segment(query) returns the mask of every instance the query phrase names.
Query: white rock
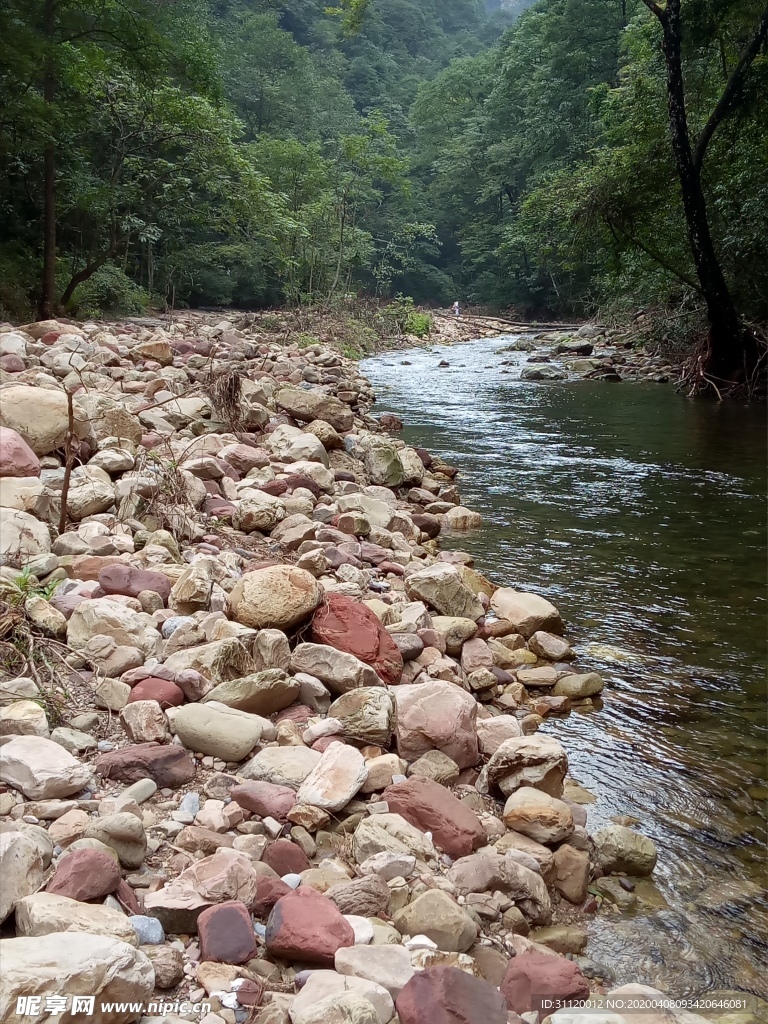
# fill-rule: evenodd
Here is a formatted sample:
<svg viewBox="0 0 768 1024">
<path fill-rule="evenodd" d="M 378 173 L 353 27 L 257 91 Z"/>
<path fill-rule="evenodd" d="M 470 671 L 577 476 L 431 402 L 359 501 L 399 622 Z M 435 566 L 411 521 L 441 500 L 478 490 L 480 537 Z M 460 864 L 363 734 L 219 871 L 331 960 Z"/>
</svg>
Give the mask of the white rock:
<svg viewBox="0 0 768 1024">
<path fill-rule="evenodd" d="M 47 996 L 95 996 L 96 1008 L 103 1002 L 144 1003 L 151 998 L 154 988 L 154 969 L 145 954 L 128 943 L 100 935 L 85 933 L 67 932 L 35 937 L 0 939 L 0 959 L 3 969 L 0 987 L 0 1019 L 7 1024 L 27 1024 L 28 1018 L 16 1012 L 17 998 L 23 995 L 40 996 L 44 1007 Z M 134 1024 L 139 1015 L 134 1008 L 121 1011 L 113 1010 L 108 1014 L 97 1011 L 93 1019 L 109 1024 Z M 67 1013 L 63 1020 L 73 1019 Z"/>
<path fill-rule="evenodd" d="M 0 747 L 0 781 L 19 789 L 28 799 L 35 800 L 68 796 L 84 788 L 91 776 L 89 767 L 79 761 L 61 746 L 49 739 L 37 736 L 18 736 Z"/>
<path fill-rule="evenodd" d="M 137 934 L 125 914 L 106 906 L 83 903 L 64 896 L 46 892 L 38 892 L 20 899 L 16 907 L 16 921 L 17 933 L 21 936 L 33 937 L 63 932 L 83 932 L 115 938 L 134 946 L 138 945 Z"/>
<path fill-rule="evenodd" d="M 30 838 L 21 832 L 10 831 L 0 833 L 0 924 L 6 919 L 21 899 L 36 891 L 42 883 L 44 867 L 40 847 Z"/>
<path fill-rule="evenodd" d="M 326 1000 L 338 998 L 349 993 L 356 995 L 365 999 L 374 1007 L 379 1024 L 387 1024 L 394 1014 L 394 1003 L 388 991 L 374 982 L 363 978 L 341 975 L 329 970 L 318 970 L 312 972 L 291 1006 L 290 1014 L 293 1024 L 304 1024 L 307 1019 L 306 1012 Z"/>
<path fill-rule="evenodd" d="M 310 805 L 332 811 L 339 811 L 355 796 L 367 778 L 368 770 L 363 757 L 358 749 L 339 742 L 331 744 L 323 753 L 316 766 L 302 783 L 297 792 L 297 803 Z"/>
</svg>

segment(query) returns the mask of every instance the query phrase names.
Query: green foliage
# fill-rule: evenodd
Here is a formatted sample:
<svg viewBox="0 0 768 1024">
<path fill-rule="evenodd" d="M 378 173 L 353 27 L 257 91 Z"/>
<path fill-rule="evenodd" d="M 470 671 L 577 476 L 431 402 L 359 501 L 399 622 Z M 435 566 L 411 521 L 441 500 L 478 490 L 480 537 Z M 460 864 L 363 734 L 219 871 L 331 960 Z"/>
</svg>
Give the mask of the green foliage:
<svg viewBox="0 0 768 1024">
<path fill-rule="evenodd" d="M 21 606 L 28 597 L 39 596 L 49 601 L 62 581 L 56 580 L 43 585 L 28 567 L 24 567 L 14 579 L 3 579 L 0 583 L 0 600 L 12 606 Z"/>
<path fill-rule="evenodd" d="M 84 318 L 97 316 L 101 313 L 112 317 L 144 315 L 149 303 L 149 294 L 137 285 L 117 266 L 105 263 L 87 281 L 77 287 L 73 296 L 72 307 L 79 317 Z"/>
<path fill-rule="evenodd" d="M 432 315 L 417 310 L 412 297 L 398 293 L 394 300 L 384 308 L 381 315 L 390 329 L 400 334 L 412 334 L 418 337 L 424 337 L 430 332 L 432 325 Z"/>
</svg>

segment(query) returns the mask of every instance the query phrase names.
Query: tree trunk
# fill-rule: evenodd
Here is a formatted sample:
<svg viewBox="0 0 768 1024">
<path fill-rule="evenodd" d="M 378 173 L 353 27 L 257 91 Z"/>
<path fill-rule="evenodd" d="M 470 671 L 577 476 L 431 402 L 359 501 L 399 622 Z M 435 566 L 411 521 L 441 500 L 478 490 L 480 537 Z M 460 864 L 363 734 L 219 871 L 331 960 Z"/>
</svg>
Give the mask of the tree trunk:
<svg viewBox="0 0 768 1024">
<path fill-rule="evenodd" d="M 55 313 L 56 269 L 56 160 L 55 143 L 51 137 L 45 142 L 44 155 L 43 215 L 43 264 L 39 313 L 41 319 L 48 319 Z M 45 58 L 43 96 L 47 112 L 48 132 L 53 133 L 53 104 L 55 96 L 55 73 L 53 49 L 53 39 L 55 28 L 55 0 L 45 0 L 44 15 L 44 31 L 48 51 Z"/>
<path fill-rule="evenodd" d="M 648 3 L 663 27 L 663 48 L 667 70 L 668 113 L 673 153 L 680 184 L 690 247 L 707 312 L 709 327 L 707 350 L 699 366 L 704 375 L 715 380 L 717 387 L 742 382 L 752 375 L 757 361 L 758 351 L 754 336 L 745 326 L 737 312 L 714 247 L 701 179 L 701 167 L 694 157 L 687 118 L 681 49 L 680 0 L 669 0 L 664 10 Z"/>
</svg>

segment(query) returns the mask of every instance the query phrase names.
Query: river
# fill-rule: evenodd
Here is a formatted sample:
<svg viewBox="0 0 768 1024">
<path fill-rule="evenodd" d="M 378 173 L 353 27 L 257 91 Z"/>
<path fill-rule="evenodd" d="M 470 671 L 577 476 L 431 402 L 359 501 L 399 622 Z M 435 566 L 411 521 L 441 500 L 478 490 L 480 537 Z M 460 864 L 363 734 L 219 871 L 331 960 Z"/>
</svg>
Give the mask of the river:
<svg viewBox="0 0 768 1024">
<path fill-rule="evenodd" d="M 750 991 L 767 999 L 768 905 L 766 890 L 766 529 L 766 438 L 764 406 L 691 401 L 658 384 L 575 381 L 546 384 L 521 382 L 518 373 L 527 355 L 499 351 L 513 335 L 452 346 L 384 354 L 364 361 L 361 368 L 377 390 L 377 412 L 391 410 L 405 419 L 404 440 L 439 454 L 459 469 L 463 502 L 484 514 L 484 528 L 451 538 L 449 544 L 473 554 L 476 566 L 499 584 L 541 593 L 559 607 L 583 666 L 600 671 L 607 682 L 602 709 L 548 720 L 543 729 L 561 739 L 569 753 L 572 775 L 599 798 L 589 809 L 590 831 L 619 815 L 632 816 L 657 845 L 660 858 L 651 884 L 639 884 L 640 908 L 632 914 L 599 913 L 590 923 L 589 957 L 613 969 L 619 982 L 642 981 L 677 997 L 724 990 Z"/>
</svg>

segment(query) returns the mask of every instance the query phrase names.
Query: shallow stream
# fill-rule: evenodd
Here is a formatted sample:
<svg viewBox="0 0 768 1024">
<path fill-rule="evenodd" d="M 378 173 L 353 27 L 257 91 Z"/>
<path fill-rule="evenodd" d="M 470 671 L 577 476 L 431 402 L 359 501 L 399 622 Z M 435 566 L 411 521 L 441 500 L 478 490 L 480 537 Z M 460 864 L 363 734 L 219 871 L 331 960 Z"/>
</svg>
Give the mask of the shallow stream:
<svg viewBox="0 0 768 1024">
<path fill-rule="evenodd" d="M 588 810 L 591 831 L 621 814 L 639 819 L 639 829 L 656 841 L 660 859 L 651 884 L 638 885 L 639 910 L 631 915 L 598 914 L 591 926 L 588 955 L 614 971 L 618 982 L 643 981 L 677 997 L 737 988 L 768 998 L 768 894 L 766 890 L 766 529 L 766 440 L 765 407 L 690 401 L 659 384 L 576 381 L 541 384 L 518 380 L 526 354 L 498 351 L 514 339 L 510 336 L 445 347 L 390 353 L 366 360 L 361 367 L 378 392 L 377 412 L 391 410 L 405 419 L 404 440 L 439 454 L 462 471 L 459 482 L 464 502 L 485 515 L 483 529 L 451 538 L 451 546 L 473 553 L 478 568 L 500 584 L 543 594 L 560 608 L 582 665 L 599 670 L 607 681 L 602 710 L 549 719 L 543 728 L 561 739 L 569 752 L 572 775 L 599 798 Z"/>
</svg>

